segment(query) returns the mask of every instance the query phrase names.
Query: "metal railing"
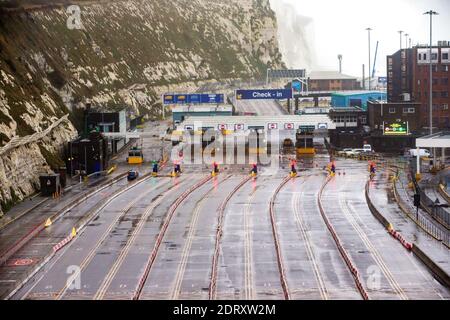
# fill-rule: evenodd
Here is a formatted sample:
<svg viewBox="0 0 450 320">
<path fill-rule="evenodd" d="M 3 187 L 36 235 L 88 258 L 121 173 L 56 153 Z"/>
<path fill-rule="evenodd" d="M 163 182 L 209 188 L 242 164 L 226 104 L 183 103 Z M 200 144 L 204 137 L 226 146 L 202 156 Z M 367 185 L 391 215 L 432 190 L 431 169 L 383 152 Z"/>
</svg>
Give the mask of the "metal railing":
<svg viewBox="0 0 450 320">
<path fill-rule="evenodd" d="M 434 219 L 442 225 L 448 230 L 450 227 L 450 215 L 448 211 L 443 207 L 438 204 L 428 196 L 428 194 L 421 188 L 416 180 L 414 172 L 416 171 L 414 167 L 417 165 L 415 163 L 409 167 L 411 168 L 410 172 L 414 186 L 415 192 L 420 194 L 421 204 L 425 211 L 429 213 Z"/>
<path fill-rule="evenodd" d="M 426 232 L 437 240 L 442 242 L 445 246 L 450 247 L 450 236 L 449 232 L 442 227 L 437 225 L 436 223 L 432 221 L 428 214 L 421 210 L 416 210 L 410 202 L 405 200 L 405 195 L 400 197 L 399 192 L 406 193 L 406 197 L 408 197 L 407 193 L 403 185 L 402 190 L 397 190 L 397 179 L 394 180 L 394 187 L 393 189 L 395 198 L 400 207 L 405 214 Z M 402 185 L 404 184 L 400 181 L 399 181 Z"/>
</svg>

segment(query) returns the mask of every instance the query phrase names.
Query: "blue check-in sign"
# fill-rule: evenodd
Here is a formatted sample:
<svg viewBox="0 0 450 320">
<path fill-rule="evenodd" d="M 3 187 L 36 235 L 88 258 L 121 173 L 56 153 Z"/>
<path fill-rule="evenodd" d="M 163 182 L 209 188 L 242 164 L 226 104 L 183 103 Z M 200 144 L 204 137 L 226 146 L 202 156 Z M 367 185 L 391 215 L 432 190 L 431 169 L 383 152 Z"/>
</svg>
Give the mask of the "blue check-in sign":
<svg viewBox="0 0 450 320">
<path fill-rule="evenodd" d="M 277 99 L 292 99 L 292 89 L 256 89 L 254 90 L 236 90 L 236 100 L 248 100 Z"/>
<path fill-rule="evenodd" d="M 224 104 L 224 94 L 164 94 L 163 98 L 163 102 L 165 105 L 176 104 Z"/>
</svg>

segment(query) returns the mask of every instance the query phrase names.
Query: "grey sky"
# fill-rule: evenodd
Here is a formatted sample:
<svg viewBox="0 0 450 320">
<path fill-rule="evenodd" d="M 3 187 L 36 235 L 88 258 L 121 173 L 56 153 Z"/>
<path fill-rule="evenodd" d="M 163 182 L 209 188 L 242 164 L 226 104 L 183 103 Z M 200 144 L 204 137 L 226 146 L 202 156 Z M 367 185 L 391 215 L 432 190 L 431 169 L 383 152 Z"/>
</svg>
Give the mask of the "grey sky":
<svg viewBox="0 0 450 320">
<path fill-rule="evenodd" d="M 450 40 L 450 0 L 307 0 L 270 0 L 271 4 L 277 15 L 279 27 L 281 50 L 289 67 L 305 67 L 309 69 L 337 70 L 338 66 L 337 54 L 343 54 L 343 73 L 360 76 L 362 64 L 368 64 L 368 41 L 366 28 L 371 26 L 372 52 L 372 64 L 377 39 L 379 43 L 379 48 L 376 67 L 376 75 L 386 75 L 386 56 L 398 50 L 400 45 L 400 37 L 397 31 L 402 30 L 410 34 L 413 44 L 420 43 L 426 45 L 429 41 L 429 16 L 424 16 L 423 12 L 433 9 L 441 14 L 434 17 L 433 43 L 439 40 Z M 403 48 L 406 40 L 403 35 Z"/>
</svg>

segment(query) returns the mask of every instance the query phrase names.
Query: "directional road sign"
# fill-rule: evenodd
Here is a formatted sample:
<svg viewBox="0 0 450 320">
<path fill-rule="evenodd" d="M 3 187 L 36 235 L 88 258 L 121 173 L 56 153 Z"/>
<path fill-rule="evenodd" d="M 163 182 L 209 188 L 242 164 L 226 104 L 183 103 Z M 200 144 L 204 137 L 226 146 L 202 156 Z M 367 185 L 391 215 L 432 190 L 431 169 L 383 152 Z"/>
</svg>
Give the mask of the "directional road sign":
<svg viewBox="0 0 450 320">
<path fill-rule="evenodd" d="M 165 105 L 178 104 L 224 104 L 224 94 L 164 94 L 163 98 L 163 102 Z"/>
<path fill-rule="evenodd" d="M 288 99 L 292 98 L 292 89 L 256 89 L 252 90 L 236 90 L 236 100 L 251 100 L 272 99 Z"/>
</svg>

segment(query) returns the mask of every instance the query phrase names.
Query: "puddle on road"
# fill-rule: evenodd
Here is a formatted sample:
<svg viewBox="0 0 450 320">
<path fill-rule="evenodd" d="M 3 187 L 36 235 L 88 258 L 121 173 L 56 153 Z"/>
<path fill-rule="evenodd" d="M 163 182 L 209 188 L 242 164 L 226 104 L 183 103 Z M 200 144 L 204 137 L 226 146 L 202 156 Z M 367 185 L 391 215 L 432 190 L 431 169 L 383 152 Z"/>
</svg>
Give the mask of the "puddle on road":
<svg viewBox="0 0 450 320">
<path fill-rule="evenodd" d="M 165 242 L 166 246 L 166 249 L 170 250 L 174 250 L 179 248 L 180 246 L 174 243 L 171 243 Z"/>
<path fill-rule="evenodd" d="M 91 227 L 99 226 L 102 224 L 100 223 L 91 223 L 87 225 Z"/>
</svg>

